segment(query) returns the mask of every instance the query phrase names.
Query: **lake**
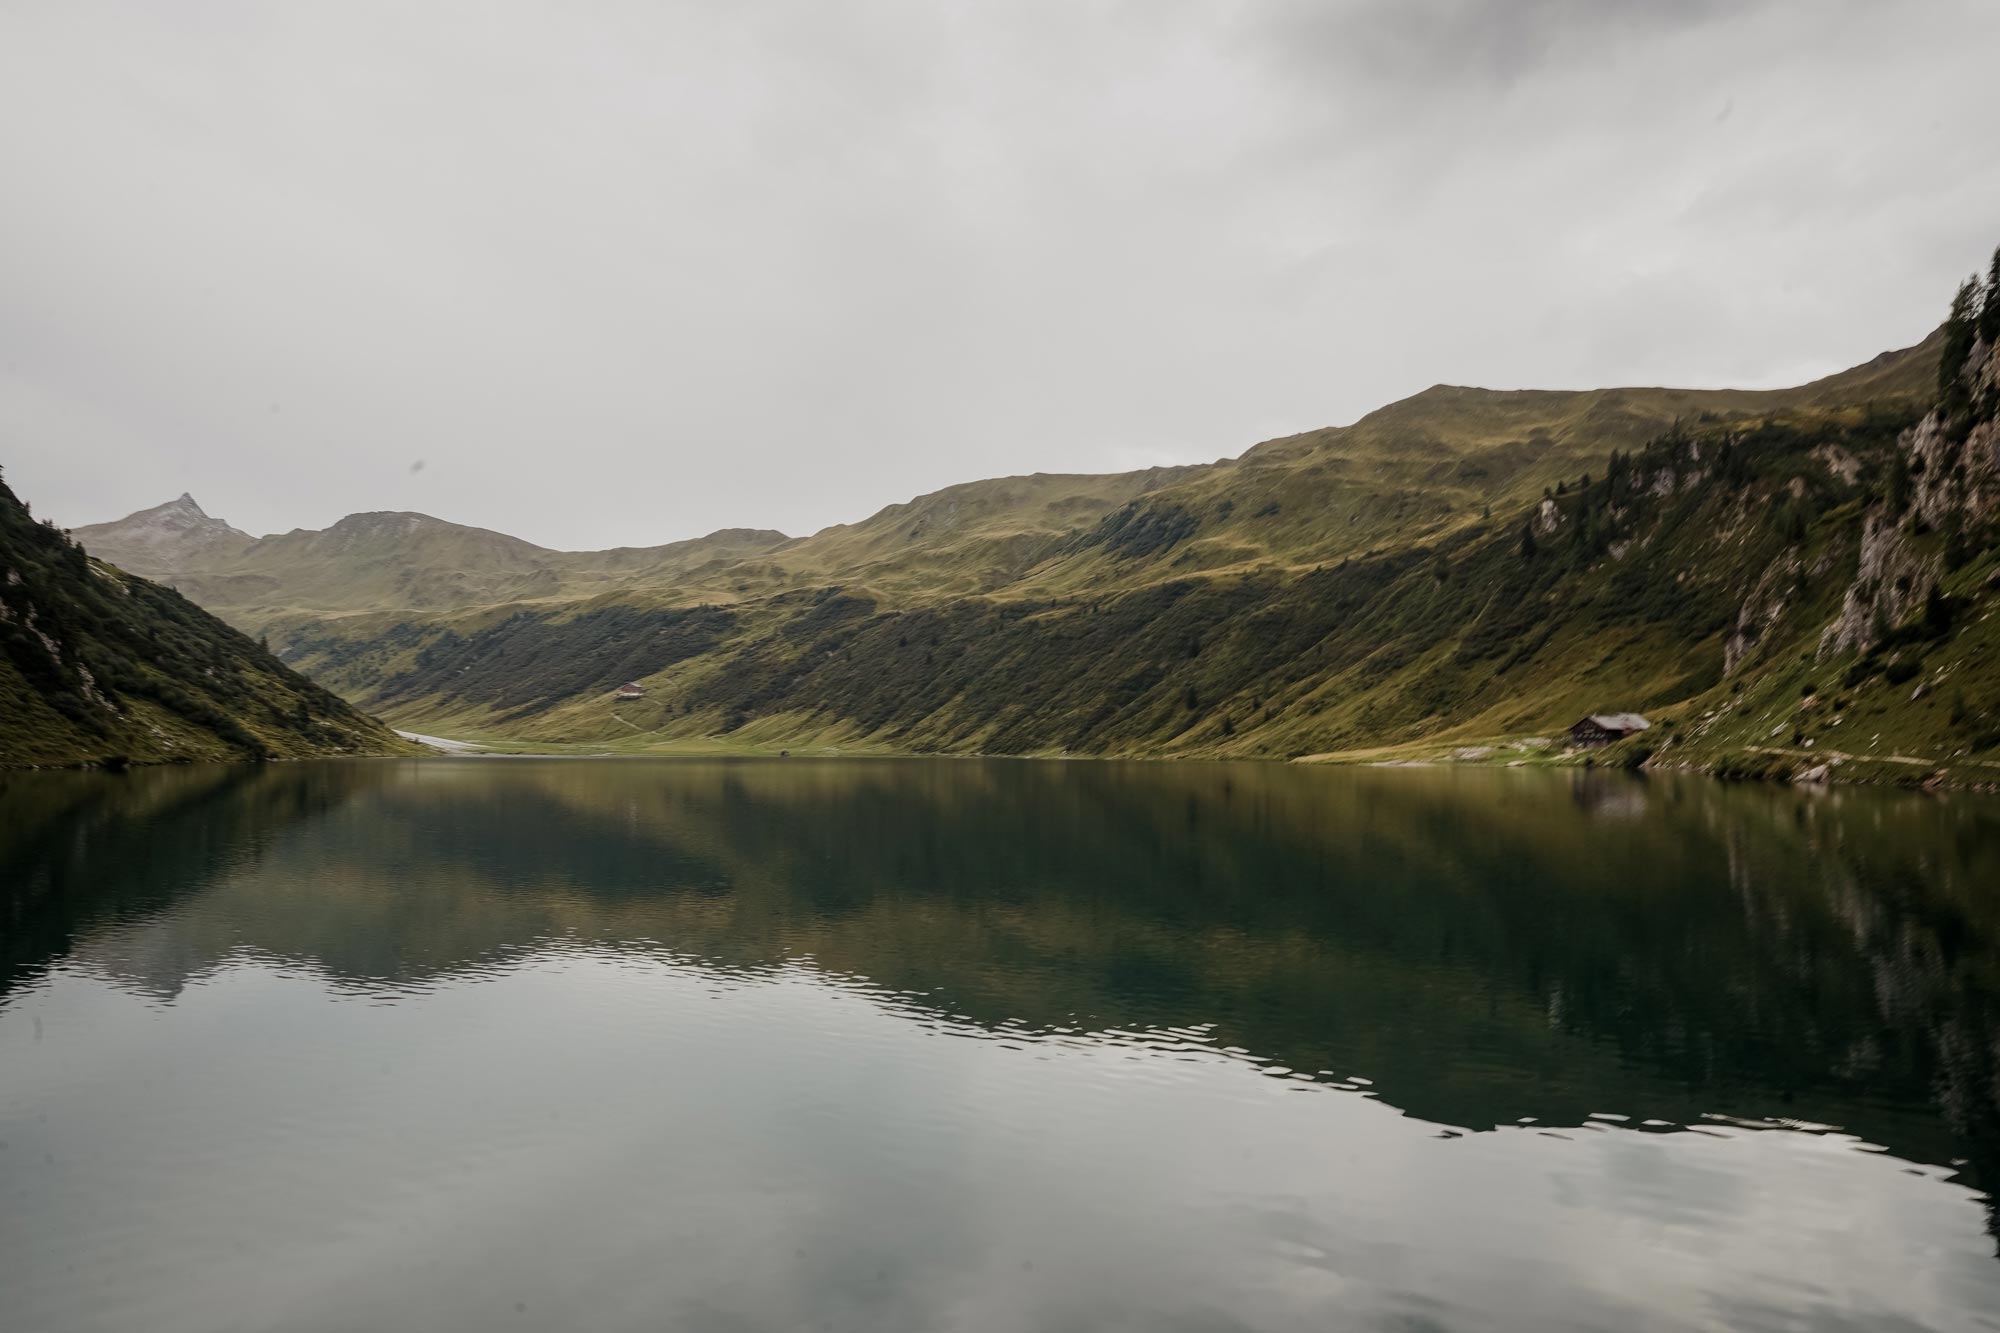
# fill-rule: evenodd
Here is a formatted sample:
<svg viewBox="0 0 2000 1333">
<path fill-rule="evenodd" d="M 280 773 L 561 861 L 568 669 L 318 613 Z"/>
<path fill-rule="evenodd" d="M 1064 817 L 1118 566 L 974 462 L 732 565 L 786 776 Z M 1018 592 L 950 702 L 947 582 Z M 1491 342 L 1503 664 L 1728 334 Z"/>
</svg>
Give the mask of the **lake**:
<svg viewBox="0 0 2000 1333">
<path fill-rule="evenodd" d="M 515 760 L 447 759 L 0 776 L 0 1329 L 137 1330 L 1957 1329 L 2000 1328 L 2000 802 L 1979 796 L 1775 788 L 1582 772 L 927 760 Z"/>
</svg>

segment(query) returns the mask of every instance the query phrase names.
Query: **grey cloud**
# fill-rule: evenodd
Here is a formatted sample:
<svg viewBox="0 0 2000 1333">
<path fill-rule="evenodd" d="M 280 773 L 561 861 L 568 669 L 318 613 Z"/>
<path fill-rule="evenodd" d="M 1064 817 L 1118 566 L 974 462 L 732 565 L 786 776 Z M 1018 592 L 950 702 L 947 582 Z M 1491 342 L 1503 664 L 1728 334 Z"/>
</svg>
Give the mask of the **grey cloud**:
<svg viewBox="0 0 2000 1333">
<path fill-rule="evenodd" d="M 1283 0 L 1247 12 L 1246 25 L 1275 52 L 1287 53 L 1298 68 L 1318 74 L 1333 72 L 1380 81 L 1406 81 L 1412 95 L 1450 96 L 1467 80 L 1503 86 L 1558 63 L 1734 19 L 1777 0 L 1513 0 L 1360 0 L 1331 4 Z"/>
<path fill-rule="evenodd" d="M 322 525 L 353 509 L 415 508 L 568 547 L 654 542 L 736 523 L 804 531 L 978 475 L 1209 460 L 1271 435 L 1342 421 L 1438 380 L 1512 386 L 1657 381 L 1768 384 L 1825 372 L 1921 337 L 2000 234 L 2000 192 L 1982 90 L 2000 11 L 1977 0 L 1393 3 L 858 5 L 236 3 L 77 1 L 0 13 L 0 285 L 0 463 L 39 509 L 72 524 L 102 519 L 190 490 L 213 512 L 254 531 Z"/>
</svg>

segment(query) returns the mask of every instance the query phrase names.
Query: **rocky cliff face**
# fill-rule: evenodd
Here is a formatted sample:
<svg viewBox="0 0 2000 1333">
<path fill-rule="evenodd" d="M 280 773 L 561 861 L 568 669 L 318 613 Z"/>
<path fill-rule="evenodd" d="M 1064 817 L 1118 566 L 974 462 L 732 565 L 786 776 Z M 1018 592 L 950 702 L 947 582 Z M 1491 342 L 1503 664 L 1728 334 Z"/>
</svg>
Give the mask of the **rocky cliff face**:
<svg viewBox="0 0 2000 1333">
<path fill-rule="evenodd" d="M 1820 656 L 1874 648 L 1929 601 L 1943 576 L 1958 566 L 1989 531 L 2000 508 L 2000 370 L 2000 344 L 1978 340 L 1957 375 L 1963 394 L 1959 411 L 1940 405 L 1900 437 L 1887 494 L 1866 515 L 1856 572 L 1838 614 L 1820 639 Z"/>
<path fill-rule="evenodd" d="M 1954 413 L 1942 407 L 1925 418 L 1907 437 L 1905 451 L 1912 484 L 1911 511 L 1917 527 L 1948 533 L 1955 520 L 1963 527 L 1985 524 L 2000 508 L 2000 410 L 2000 343 L 1978 341 L 1959 374 L 1965 393 L 1963 413 Z"/>
<path fill-rule="evenodd" d="M 1791 607 L 1790 593 L 1802 583 L 1806 570 L 1799 557 L 1788 550 L 1767 567 L 1738 612 L 1736 623 L 1724 643 L 1724 677 L 1733 676 Z"/>
</svg>

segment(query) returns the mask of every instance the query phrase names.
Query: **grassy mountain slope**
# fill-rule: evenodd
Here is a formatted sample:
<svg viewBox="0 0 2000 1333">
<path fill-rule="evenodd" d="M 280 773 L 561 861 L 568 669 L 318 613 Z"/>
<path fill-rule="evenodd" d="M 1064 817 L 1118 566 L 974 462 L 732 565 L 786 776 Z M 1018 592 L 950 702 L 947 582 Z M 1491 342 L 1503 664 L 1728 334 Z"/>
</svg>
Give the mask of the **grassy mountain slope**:
<svg viewBox="0 0 2000 1333">
<path fill-rule="evenodd" d="M 410 748 L 381 724 L 279 662 L 268 651 L 176 593 L 92 558 L 58 529 L 37 523 L 9 488 L 0 483 L 0 765 L 66 764 L 119 757 L 140 761 L 407 752 Z"/>
<path fill-rule="evenodd" d="M 1930 753 L 2000 744 L 1976 677 L 1987 657 L 1986 582 L 1995 567 L 1990 546 L 1951 572 L 1941 595 L 1963 602 L 1962 625 L 1934 634 L 1920 599 L 1882 642 L 1821 658 L 1820 641 L 1857 577 L 1863 517 L 1878 501 L 1912 412 L 1803 412 L 1751 427 L 1712 426 L 1673 433 L 1517 522 L 1480 524 L 1447 541 L 1329 565 L 1296 577 L 1272 573 L 1183 580 L 1098 598 L 954 599 L 916 610 L 888 611 L 844 593 L 803 594 L 750 608 L 685 611 L 605 607 L 559 620 L 519 614 L 469 634 L 428 636 L 377 694 L 388 710 L 457 708 L 459 722 L 545 738 L 621 739 L 632 728 L 668 737 L 725 732 L 773 744 L 816 738 L 917 750 L 1294 756 L 1420 738 L 1455 746 L 1559 727 L 1583 712 L 1617 705 L 1656 711 L 1688 755 L 1760 745 L 1848 739 L 1862 757 Z M 601 659 L 635 675 L 616 653 L 635 643 L 661 664 L 646 700 L 616 704 L 565 672 Z M 1906 700 L 1918 674 L 1960 680 L 1961 686 Z"/>
<path fill-rule="evenodd" d="M 645 748 L 833 745 L 944 752 L 1302 756 L 1388 747 L 1519 759 L 1586 710 L 1643 709 L 1663 720 L 1644 744 L 1658 762 L 1809 767 L 1837 748 L 1858 771 L 1926 773 L 1951 758 L 1975 781 L 1994 763 L 1987 645 L 1993 515 L 1980 490 L 1932 494 L 1921 479 L 1947 329 L 1918 344 L 1811 384 L 1783 390 L 1496 391 L 1439 385 L 1345 426 L 1269 442 L 1214 464 L 1096 477 L 1036 475 L 957 486 L 796 541 L 717 533 L 673 559 L 647 552 L 564 555 L 412 515 L 369 515 L 191 560 L 176 582 L 241 624 L 269 630 L 289 659 L 385 715 L 449 734 Z M 1980 452 L 1990 414 L 1990 338 L 1962 358 L 1987 417 L 1950 428 L 1975 443 L 1939 466 L 1981 478 L 2000 465 Z M 648 683 L 646 699 L 619 703 L 608 692 L 628 678 Z"/>
<path fill-rule="evenodd" d="M 384 615 L 477 618 L 501 607 L 571 605 L 607 597 L 653 606 L 747 604 L 830 585 L 901 608 L 969 594 L 1033 598 L 1138 588 L 1183 576 L 1263 569 L 1298 570 L 1389 545 L 1419 542 L 1468 527 L 1490 508 L 1522 504 L 1558 479 L 1601 467 L 1613 450 L 1634 448 L 1678 419 L 1706 415 L 1742 417 L 1822 403 L 1906 398 L 1928 384 L 1937 354 L 1933 338 L 1815 384 L 1774 391 L 1643 389 L 1509 392 L 1438 386 L 1344 426 L 1273 441 L 1213 464 L 1100 475 L 1041 474 L 966 482 L 796 540 L 766 531 L 730 530 L 660 547 L 567 553 L 417 514 L 359 514 L 320 532 L 302 530 L 252 541 L 190 540 L 171 550 L 156 537 L 159 510 L 76 531 L 88 548 L 114 561 L 135 560 L 242 628 L 288 640 L 335 616 L 366 615 L 350 632 L 372 633 Z"/>
<path fill-rule="evenodd" d="M 1592 391 L 1503 391 L 1440 385 L 1376 411 L 1353 424 L 1273 441 L 1153 496 L 1133 511 L 1125 526 L 1155 533 L 1187 530 L 1190 540 L 1172 557 L 1174 573 L 1280 567 L 1296 570 L 1380 548 L 1435 540 L 1480 522 L 1489 511 L 1519 507 L 1562 479 L 1601 469 L 1613 451 L 1634 449 L 1679 420 L 1706 417 L 1745 419 L 1817 404 L 1907 399 L 1925 390 L 1937 356 L 1935 335 L 1924 343 L 1882 356 L 1865 366 L 1797 388 L 1765 391 L 1628 388 Z M 1087 560 L 1042 582 L 1048 591 L 1132 583 L 1128 563 Z"/>
<path fill-rule="evenodd" d="M 885 509 L 858 525 L 832 528 L 790 544 L 725 589 L 709 585 L 646 589 L 656 600 L 740 601 L 829 586 L 902 608 L 969 593 L 1031 599 L 1137 588 L 1180 577 L 1266 569 L 1294 571 L 1391 544 L 1408 544 L 1469 526 L 1489 508 L 1523 503 L 1560 478 L 1602 466 L 1613 450 L 1634 448 L 1678 419 L 1706 415 L 1742 417 L 1829 401 L 1901 400 L 1926 390 L 1935 366 L 1937 334 L 1930 340 L 1813 384 L 1775 391 L 1643 389 L 1508 392 L 1440 386 L 1370 414 L 1354 424 L 1260 444 L 1239 458 L 1205 465 L 1094 477 L 1036 476 L 969 483 Z"/>
<path fill-rule="evenodd" d="M 391 715 L 486 735 L 607 743 L 841 744 L 942 752 L 1304 755 L 1415 741 L 1457 747 L 1561 727 L 1582 712 L 1616 706 L 1668 711 L 1686 747 L 1750 744 L 1737 723 L 1743 689 L 1790 677 L 1854 582 L 1864 523 L 1936 378 L 1937 337 L 1798 390 L 1524 393 L 1435 388 L 1343 428 L 1261 446 L 1235 462 L 1107 478 L 1023 477 L 956 488 L 724 567 L 731 595 L 632 588 L 569 604 L 489 607 L 427 620 L 384 614 L 287 626 L 287 652 L 328 680 Z M 1745 592 L 1812 549 L 1782 613 L 1743 629 Z M 1930 751 L 1947 752 L 1948 714 L 1920 724 Z M 652 687 L 646 700 L 618 703 L 605 692 L 635 677 Z M 1858 689 L 1886 710 L 1893 685 L 1883 671 Z M 1892 730 L 1906 739 L 1919 721 L 1897 708 Z"/>
</svg>

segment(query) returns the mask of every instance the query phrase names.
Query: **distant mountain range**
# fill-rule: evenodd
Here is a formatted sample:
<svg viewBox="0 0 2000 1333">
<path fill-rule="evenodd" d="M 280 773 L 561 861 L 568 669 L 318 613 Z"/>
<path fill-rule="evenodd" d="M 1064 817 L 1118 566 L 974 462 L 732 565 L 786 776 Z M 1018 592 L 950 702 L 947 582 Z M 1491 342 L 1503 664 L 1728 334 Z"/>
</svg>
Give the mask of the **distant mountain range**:
<svg viewBox="0 0 2000 1333">
<path fill-rule="evenodd" d="M 725 530 L 700 539 L 653 547 L 582 553 L 555 552 L 497 532 L 454 524 L 416 513 L 379 512 L 350 515 L 324 531 L 299 530 L 258 539 L 206 514 L 190 494 L 114 522 L 73 529 L 72 535 L 89 549 L 124 569 L 165 580 L 249 628 L 260 629 L 288 612 L 443 611 L 507 602 L 587 597 L 623 586 L 672 583 L 707 565 L 756 554 L 788 540 L 775 531 Z"/>
<path fill-rule="evenodd" d="M 636 748 L 830 746 L 949 752 L 1296 756 L 1370 751 L 1517 760 L 1584 712 L 1644 710 L 1660 724 L 1618 753 L 1714 766 L 1862 774 L 2000 778 L 2000 654 L 1990 651 L 1996 496 L 1995 350 L 1973 290 L 1972 309 L 1919 344 L 1792 390 L 1497 391 L 1439 385 L 1344 426 L 1271 441 L 1212 464 L 1098 476 L 1034 475 L 960 484 L 804 538 L 737 529 L 658 547 L 569 554 L 418 514 L 356 514 L 328 528 L 253 539 L 181 500 L 74 534 L 94 555 L 171 583 L 358 703 L 414 726 L 476 737 Z M 611 697 L 628 680 L 646 688 L 640 700 Z"/>
<path fill-rule="evenodd" d="M 1032 596 L 1150 584 L 1165 576 L 1304 568 L 1385 544 L 1427 541 L 1479 521 L 1488 507 L 1519 507 L 1547 487 L 1604 463 L 1613 450 L 1635 448 L 1676 421 L 1708 416 L 1743 418 L 1844 403 L 1914 401 L 1932 388 L 1939 337 L 1800 388 L 1769 391 L 1638 389 L 1536 392 L 1436 386 L 1348 425 L 1275 440 L 1212 464 L 1097 475 L 1036 474 L 960 484 L 798 540 L 772 530 L 731 529 L 661 546 L 568 553 L 417 513 L 352 514 L 330 527 L 254 538 L 205 513 L 190 495 L 119 520 L 72 530 L 88 550 L 124 568 L 166 581 L 248 630 L 283 634 L 319 618 L 359 612 L 475 612 L 498 606 L 565 604 L 627 593 L 679 605 L 732 604 L 832 585 L 890 606 L 964 595 Z"/>
</svg>

